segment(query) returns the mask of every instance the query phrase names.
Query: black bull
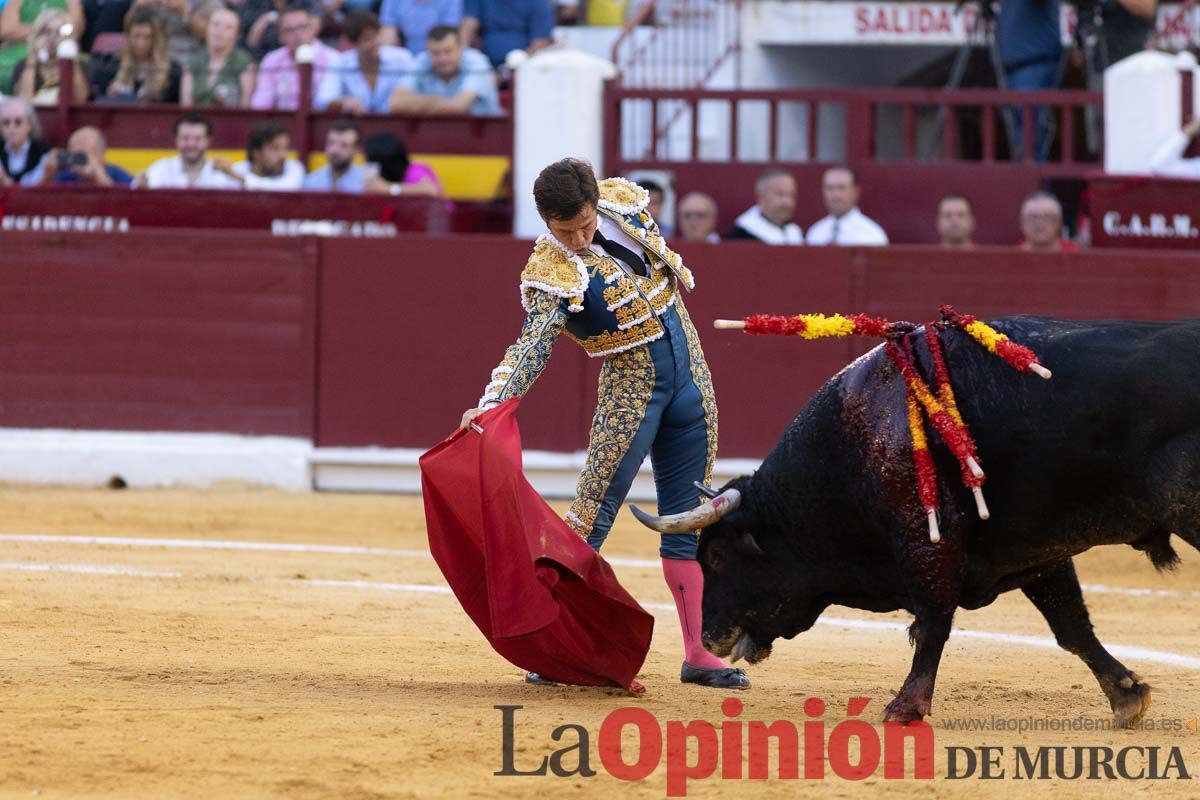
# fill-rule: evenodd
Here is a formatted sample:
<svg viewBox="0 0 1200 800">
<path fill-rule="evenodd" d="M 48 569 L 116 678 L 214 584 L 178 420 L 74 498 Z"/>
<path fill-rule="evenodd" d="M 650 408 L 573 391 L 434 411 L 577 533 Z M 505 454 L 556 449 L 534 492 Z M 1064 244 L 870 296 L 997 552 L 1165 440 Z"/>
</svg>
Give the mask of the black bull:
<svg viewBox="0 0 1200 800">
<path fill-rule="evenodd" d="M 996 319 L 992 326 L 1033 349 L 1055 375 L 1049 382 L 1014 370 L 956 328 L 943 334 L 944 352 L 961 412 L 977 443 L 991 518 L 982 522 L 952 456 L 936 436 L 930 439 L 939 474 L 941 542 L 932 544 L 917 495 L 902 379 L 881 348 L 871 351 L 825 384 L 795 418 L 758 470 L 723 487 L 732 502 L 708 504 L 698 554 L 704 575 L 704 642 L 716 654 L 743 656 L 753 664 L 767 657 L 774 639 L 806 632 L 830 604 L 886 613 L 904 608 L 915 616 L 909 635 L 915 649 L 911 671 L 884 715 L 887 721 L 917 720 L 929 713 L 939 661 L 957 609 L 988 606 L 1000 593 L 1019 588 L 1043 615 L 1060 645 L 1089 665 L 1110 703 L 1117 723 L 1130 726 L 1149 708 L 1150 687 L 1107 652 L 1094 633 L 1071 558 L 1097 545 L 1126 544 L 1145 552 L 1160 571 L 1177 565 L 1171 533 L 1200 549 L 1200 320 L 1159 323 L 1119 321 L 1077 322 L 1030 317 Z M 922 337 L 914 353 L 919 370 L 930 379 L 930 359 Z M 638 514 L 651 526 L 669 521 Z"/>
</svg>

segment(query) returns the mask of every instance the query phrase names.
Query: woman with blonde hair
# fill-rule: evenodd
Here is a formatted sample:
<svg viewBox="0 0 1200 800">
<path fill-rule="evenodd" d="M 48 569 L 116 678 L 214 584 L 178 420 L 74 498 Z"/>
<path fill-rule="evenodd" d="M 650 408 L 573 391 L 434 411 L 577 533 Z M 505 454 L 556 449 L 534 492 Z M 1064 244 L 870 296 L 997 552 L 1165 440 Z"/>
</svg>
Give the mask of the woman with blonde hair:
<svg viewBox="0 0 1200 800">
<path fill-rule="evenodd" d="M 19 63 L 14 71 L 13 94 L 41 106 L 54 105 L 58 102 L 59 88 L 59 73 L 57 61 L 57 51 L 61 40 L 73 34 L 73 27 L 69 14 L 64 10 L 49 8 L 42 11 L 33 22 L 28 39 L 28 49 L 26 59 Z M 85 102 L 89 96 L 88 85 L 78 59 L 73 62 L 73 99 L 78 102 Z"/>
<path fill-rule="evenodd" d="M 98 77 L 96 94 L 111 102 L 160 103 L 178 103 L 181 69 L 171 59 L 165 21 L 161 13 L 151 6 L 135 6 L 125 18 L 125 42 L 114 75 L 109 74 Z"/>
<path fill-rule="evenodd" d="M 254 91 L 256 76 L 256 66 L 250 54 L 237 46 L 240 21 L 236 13 L 225 8 L 219 8 L 211 12 L 205 33 L 205 48 L 192 59 L 187 70 L 183 75 L 181 87 L 181 106 L 200 106 L 249 107 Z"/>
<path fill-rule="evenodd" d="M 67 11 L 73 29 L 72 36 L 78 40 L 84 29 L 85 17 L 81 0 L 8 0 L 0 6 L 3 10 L 0 14 L 0 93 L 10 92 L 15 68 L 25 60 L 27 55 L 27 44 L 33 23 L 44 9 L 57 9 Z"/>
</svg>

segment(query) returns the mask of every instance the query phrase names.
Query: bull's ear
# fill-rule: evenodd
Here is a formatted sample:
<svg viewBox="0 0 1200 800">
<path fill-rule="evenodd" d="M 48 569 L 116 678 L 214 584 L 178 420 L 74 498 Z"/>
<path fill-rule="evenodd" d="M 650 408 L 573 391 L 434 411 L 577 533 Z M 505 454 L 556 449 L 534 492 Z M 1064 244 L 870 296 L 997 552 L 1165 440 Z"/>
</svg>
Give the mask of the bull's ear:
<svg viewBox="0 0 1200 800">
<path fill-rule="evenodd" d="M 745 531 L 738 537 L 736 547 L 741 552 L 748 555 L 763 556 L 764 554 L 754 538 L 751 532 Z"/>
</svg>

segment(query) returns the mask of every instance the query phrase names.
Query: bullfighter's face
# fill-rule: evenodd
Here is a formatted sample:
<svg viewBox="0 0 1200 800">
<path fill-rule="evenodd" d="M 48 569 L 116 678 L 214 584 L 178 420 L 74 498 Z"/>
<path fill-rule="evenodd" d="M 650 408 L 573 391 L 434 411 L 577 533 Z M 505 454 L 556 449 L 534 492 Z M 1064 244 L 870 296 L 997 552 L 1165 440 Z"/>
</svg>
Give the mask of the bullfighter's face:
<svg viewBox="0 0 1200 800">
<path fill-rule="evenodd" d="M 793 603 L 794 592 L 778 562 L 765 555 L 745 525 L 744 515 L 735 512 L 704 530 L 701 535 L 697 557 L 704 575 L 702 639 L 706 648 L 720 657 L 744 658 L 751 664 L 762 661 L 770 655 L 773 640 L 781 635 L 790 635 L 787 619 Z"/>
</svg>

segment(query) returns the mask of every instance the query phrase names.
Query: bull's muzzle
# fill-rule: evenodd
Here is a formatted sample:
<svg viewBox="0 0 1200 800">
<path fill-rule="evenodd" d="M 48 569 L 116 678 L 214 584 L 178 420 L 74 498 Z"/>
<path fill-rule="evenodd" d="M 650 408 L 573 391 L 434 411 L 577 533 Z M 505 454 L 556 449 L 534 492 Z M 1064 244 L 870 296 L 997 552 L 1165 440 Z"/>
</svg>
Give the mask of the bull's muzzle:
<svg viewBox="0 0 1200 800">
<path fill-rule="evenodd" d="M 631 511 L 638 520 L 648 527 L 661 533 L 680 533 L 699 530 L 711 525 L 737 508 L 741 501 L 741 493 L 735 489 L 727 489 L 706 503 L 691 511 L 660 517 L 646 513 L 635 505 L 631 505 Z"/>
</svg>

